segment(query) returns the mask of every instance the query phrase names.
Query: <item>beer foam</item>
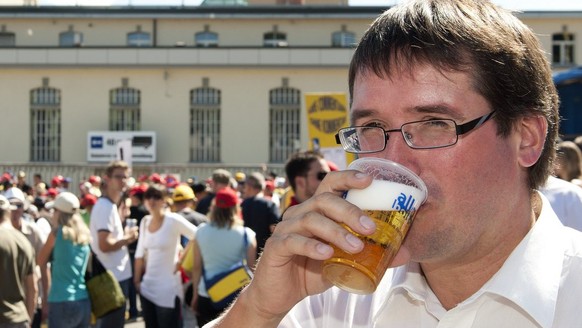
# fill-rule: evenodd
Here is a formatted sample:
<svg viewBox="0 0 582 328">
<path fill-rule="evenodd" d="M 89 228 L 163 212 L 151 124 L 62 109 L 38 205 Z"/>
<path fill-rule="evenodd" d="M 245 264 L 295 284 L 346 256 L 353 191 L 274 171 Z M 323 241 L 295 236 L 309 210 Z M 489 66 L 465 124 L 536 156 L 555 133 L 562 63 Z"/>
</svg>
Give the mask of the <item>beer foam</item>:
<svg viewBox="0 0 582 328">
<path fill-rule="evenodd" d="M 426 196 L 422 191 L 415 187 L 401 184 L 396 182 L 380 180 L 373 180 L 370 186 L 364 189 L 352 189 L 347 192 L 344 198 L 349 202 L 364 210 L 394 210 L 393 204 L 403 193 L 406 197 L 411 196 L 414 201 L 413 207 L 417 209 L 424 201 Z M 400 210 L 402 208 L 396 208 Z"/>
</svg>

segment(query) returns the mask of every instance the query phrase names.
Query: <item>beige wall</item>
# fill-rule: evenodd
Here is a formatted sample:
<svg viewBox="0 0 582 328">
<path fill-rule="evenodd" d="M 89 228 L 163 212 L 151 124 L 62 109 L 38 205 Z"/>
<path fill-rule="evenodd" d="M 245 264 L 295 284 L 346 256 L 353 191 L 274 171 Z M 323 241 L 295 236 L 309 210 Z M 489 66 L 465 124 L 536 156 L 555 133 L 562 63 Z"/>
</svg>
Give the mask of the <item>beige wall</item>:
<svg viewBox="0 0 582 328">
<path fill-rule="evenodd" d="M 219 19 L 203 18 L 181 19 L 165 18 L 157 20 L 158 46 L 171 47 L 181 40 L 189 47 L 193 46 L 194 33 L 202 31 L 207 23 L 211 31 L 219 33 L 220 48 L 247 47 L 243 49 L 197 51 L 192 49 L 151 49 L 139 52 L 135 49 L 110 49 L 126 46 L 126 32 L 136 31 L 136 25 L 141 25 L 143 31 L 153 32 L 153 18 L 114 19 L 99 17 L 73 18 L 4 18 L 1 23 L 17 35 L 17 48 L 0 50 L 0 114 L 3 118 L 4 128 L 0 130 L 0 151 L 3 163 L 25 163 L 29 161 L 30 129 L 29 90 L 41 86 L 43 77 L 50 78 L 50 86 L 62 91 L 62 144 L 61 163 L 66 164 L 86 162 L 86 140 L 88 130 L 108 130 L 109 90 L 121 86 L 121 78 L 129 78 L 129 86 L 141 90 L 142 99 L 141 114 L 142 131 L 156 131 L 158 139 L 158 163 L 186 164 L 189 160 L 189 89 L 202 86 L 202 78 L 209 78 L 210 86 L 222 90 L 221 158 L 225 165 L 260 164 L 268 161 L 269 116 L 268 93 L 270 89 L 280 87 L 284 78 L 288 78 L 290 87 L 297 88 L 304 94 L 310 92 L 347 92 L 347 68 L 351 51 L 327 56 L 331 42 L 331 33 L 340 30 L 343 24 L 359 38 L 373 19 L 363 17 L 339 18 L 331 16 L 322 18 L 239 18 Z M 582 63 L 582 15 L 561 17 L 523 15 L 522 19 L 538 34 L 550 59 L 551 51 L 551 34 L 562 31 L 563 24 L 576 36 L 576 63 Z M 84 35 L 85 46 L 101 46 L 104 49 L 50 49 L 58 45 L 58 34 L 72 25 Z M 271 30 L 275 23 L 280 31 L 287 33 L 290 50 L 286 52 L 261 50 L 263 33 Z M 302 146 L 307 148 L 307 131 L 303 115 Z M 313 46 L 315 49 L 293 49 L 293 46 Z"/>
<path fill-rule="evenodd" d="M 143 131 L 155 131 L 157 135 L 158 153 L 158 163 L 187 163 L 189 159 L 189 89 L 202 86 L 202 78 L 209 77 L 210 87 L 221 89 L 221 105 L 222 115 L 221 130 L 222 149 L 221 158 L 224 163 L 268 163 L 269 149 L 268 123 L 269 117 L 268 93 L 270 89 L 281 87 L 283 78 L 289 78 L 289 86 L 305 92 L 347 92 L 346 69 L 326 69 L 300 68 L 296 69 L 274 68 L 239 68 L 235 69 L 221 68 L 202 69 L 180 68 L 156 69 L 119 69 L 85 68 L 80 69 L 4 69 L 0 81 L 0 99 L 10 99 L 10 128 L 0 130 L 0 140 L 15 140 L 2 146 L 4 159 L 13 162 L 25 162 L 29 160 L 28 148 L 30 132 L 29 119 L 29 90 L 41 86 L 43 77 L 49 77 L 49 87 L 61 89 L 62 103 L 62 147 L 61 160 L 65 163 L 81 163 L 86 161 L 87 132 L 93 130 L 108 130 L 109 90 L 121 86 L 121 78 L 128 78 L 130 87 L 139 89 L 141 93 L 141 126 Z M 306 148 L 307 132 L 303 128 L 302 139 Z"/>
</svg>

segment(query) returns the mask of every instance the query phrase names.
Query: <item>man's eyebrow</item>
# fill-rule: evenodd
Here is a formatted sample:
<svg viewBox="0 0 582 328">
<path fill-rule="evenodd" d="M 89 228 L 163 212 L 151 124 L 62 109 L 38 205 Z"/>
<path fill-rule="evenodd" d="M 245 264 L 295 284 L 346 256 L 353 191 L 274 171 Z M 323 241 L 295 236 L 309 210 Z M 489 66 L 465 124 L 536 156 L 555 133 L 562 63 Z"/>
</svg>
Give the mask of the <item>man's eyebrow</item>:
<svg viewBox="0 0 582 328">
<path fill-rule="evenodd" d="M 378 115 L 378 111 L 377 110 L 369 109 L 357 109 L 352 111 L 350 116 L 350 120 L 352 124 L 358 120 L 364 118 L 376 115 Z"/>
<path fill-rule="evenodd" d="M 443 105 L 423 105 L 421 106 L 416 106 L 412 108 L 408 111 L 412 113 L 427 114 L 437 114 L 446 115 L 456 120 L 461 120 L 465 117 L 457 111 L 453 109 L 449 106 Z M 373 109 L 357 109 L 352 111 L 350 119 L 352 124 L 360 119 L 379 115 L 380 111 Z"/>
<path fill-rule="evenodd" d="M 463 115 L 449 106 L 440 104 L 442 105 L 435 105 L 417 106 L 412 109 L 412 111 L 420 113 L 429 114 L 437 114 L 446 115 L 454 119 L 463 119 L 465 115 Z"/>
</svg>

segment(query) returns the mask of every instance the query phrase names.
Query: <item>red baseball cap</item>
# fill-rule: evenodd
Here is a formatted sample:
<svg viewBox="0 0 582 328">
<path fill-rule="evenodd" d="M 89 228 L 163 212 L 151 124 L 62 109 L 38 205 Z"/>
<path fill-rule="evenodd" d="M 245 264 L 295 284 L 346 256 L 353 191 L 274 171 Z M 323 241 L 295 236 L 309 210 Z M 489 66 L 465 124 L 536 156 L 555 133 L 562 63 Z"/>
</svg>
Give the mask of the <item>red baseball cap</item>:
<svg viewBox="0 0 582 328">
<path fill-rule="evenodd" d="M 233 207 L 237 205 L 239 201 L 238 197 L 236 193 L 233 189 L 229 188 L 223 188 L 216 193 L 215 200 L 214 198 L 216 207 L 221 208 L 229 208 Z"/>
</svg>

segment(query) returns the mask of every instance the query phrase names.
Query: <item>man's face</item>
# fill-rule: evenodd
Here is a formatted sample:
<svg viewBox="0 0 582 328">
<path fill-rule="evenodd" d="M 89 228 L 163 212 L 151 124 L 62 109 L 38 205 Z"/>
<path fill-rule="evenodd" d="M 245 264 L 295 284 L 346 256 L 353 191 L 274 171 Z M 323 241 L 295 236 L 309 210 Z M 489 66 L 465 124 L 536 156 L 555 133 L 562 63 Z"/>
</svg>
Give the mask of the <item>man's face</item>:
<svg viewBox="0 0 582 328">
<path fill-rule="evenodd" d="M 112 171 L 112 175 L 107 177 L 107 187 L 109 191 L 123 192 L 127 187 L 127 179 L 129 178 L 129 174 L 128 169 L 118 168 Z"/>
<path fill-rule="evenodd" d="M 311 163 L 309 170 L 305 176 L 300 178 L 304 181 L 303 187 L 304 195 L 305 199 L 312 197 L 322 180 L 326 173 L 330 173 L 330 169 L 326 161 L 322 159 Z"/>
<path fill-rule="evenodd" d="M 24 204 L 20 201 L 14 200 L 16 199 L 11 199 L 10 202 L 14 207 L 14 209 L 10 211 L 11 216 L 11 220 L 14 227 L 18 229 L 20 229 L 20 221 L 24 213 Z"/>
<path fill-rule="evenodd" d="M 428 187 L 428 199 L 418 212 L 405 242 L 412 255 L 412 261 L 425 262 L 470 260 L 475 256 L 483 256 L 482 246 L 494 239 L 497 230 L 508 230 L 500 222 L 507 218 L 516 197 L 516 190 L 523 188 L 526 171 L 518 164 L 516 159 L 519 146 L 513 134 L 506 138 L 498 137 L 495 121 L 491 120 L 477 129 L 459 137 L 457 144 L 446 148 L 421 150 L 408 147 L 400 132 L 390 132 L 385 151 L 361 156 L 386 158 L 404 165 L 421 177 Z M 395 129 L 408 122 L 431 119 L 452 119 L 459 125 L 493 111 L 487 101 L 473 89 L 471 77 L 466 73 L 447 71 L 440 72 L 427 65 L 414 65 L 410 73 L 393 73 L 392 79 L 381 79 L 374 74 L 358 75 L 354 84 L 353 101 L 351 113 L 354 126 L 380 126 L 386 130 Z"/>
</svg>

